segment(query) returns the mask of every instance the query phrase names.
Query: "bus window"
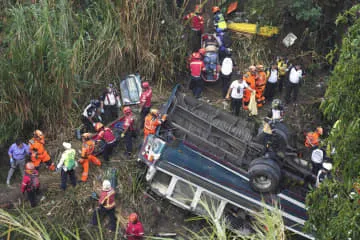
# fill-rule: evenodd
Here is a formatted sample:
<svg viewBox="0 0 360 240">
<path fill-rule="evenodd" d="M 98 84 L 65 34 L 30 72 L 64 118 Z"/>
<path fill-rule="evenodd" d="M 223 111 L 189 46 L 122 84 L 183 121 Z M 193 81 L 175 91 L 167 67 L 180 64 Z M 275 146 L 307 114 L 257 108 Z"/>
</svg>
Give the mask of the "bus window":
<svg viewBox="0 0 360 240">
<path fill-rule="evenodd" d="M 200 197 L 200 199 L 197 204 L 195 210 L 199 215 L 203 215 L 204 216 L 209 215 L 209 210 L 212 215 L 215 215 L 219 206 L 220 206 L 221 200 L 216 197 L 213 195 L 205 191 L 202 191 Z"/>
<path fill-rule="evenodd" d="M 190 207 L 191 204 L 193 200 L 194 196 L 196 190 L 195 187 L 183 181 L 179 180 L 176 183 L 174 190 L 171 196 L 173 198 L 186 205 Z"/>
<path fill-rule="evenodd" d="M 223 216 L 228 220 L 230 224 L 232 229 L 237 230 L 243 231 L 249 227 L 245 225 L 249 222 L 249 214 L 242 209 L 230 203 L 227 203 L 225 207 L 223 212 Z"/>
<path fill-rule="evenodd" d="M 171 176 L 160 171 L 157 171 L 151 183 L 151 185 L 152 189 L 156 191 L 156 190 L 161 194 L 165 195 L 171 180 Z"/>
</svg>

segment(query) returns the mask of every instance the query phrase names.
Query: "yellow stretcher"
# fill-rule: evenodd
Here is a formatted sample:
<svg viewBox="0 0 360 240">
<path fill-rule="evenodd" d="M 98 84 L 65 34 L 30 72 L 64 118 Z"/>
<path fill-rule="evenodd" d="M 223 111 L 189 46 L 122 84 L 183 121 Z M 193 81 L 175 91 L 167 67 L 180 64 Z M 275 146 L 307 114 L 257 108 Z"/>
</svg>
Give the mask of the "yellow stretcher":
<svg viewBox="0 0 360 240">
<path fill-rule="evenodd" d="M 268 26 L 258 27 L 258 25 L 257 24 L 243 23 L 228 23 L 227 26 L 227 28 L 234 31 L 239 32 L 250 34 L 254 34 L 266 37 L 271 37 L 279 33 L 279 29 L 278 27 Z"/>
</svg>

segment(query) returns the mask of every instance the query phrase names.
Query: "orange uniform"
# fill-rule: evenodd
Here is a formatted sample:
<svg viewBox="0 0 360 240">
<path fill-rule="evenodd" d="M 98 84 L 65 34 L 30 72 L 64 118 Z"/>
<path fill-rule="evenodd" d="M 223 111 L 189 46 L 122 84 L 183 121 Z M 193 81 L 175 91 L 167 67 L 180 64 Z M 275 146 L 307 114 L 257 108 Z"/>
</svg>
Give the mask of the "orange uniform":
<svg viewBox="0 0 360 240">
<path fill-rule="evenodd" d="M 306 134 L 305 142 L 305 146 L 309 148 L 315 147 L 319 146 L 320 142 L 320 134 L 317 132 L 310 132 Z"/>
<path fill-rule="evenodd" d="M 256 80 L 258 79 L 258 75 L 256 73 L 254 74 L 250 73 L 252 72 L 247 72 L 247 73 L 243 75 L 243 80 L 245 80 L 250 87 L 251 89 L 255 89 L 256 85 Z M 244 109 L 245 109 L 249 108 L 247 106 L 250 100 L 251 94 L 251 90 L 247 89 L 244 89 L 243 103 L 245 104 Z"/>
<path fill-rule="evenodd" d="M 38 168 L 42 162 L 44 163 L 48 163 L 50 160 L 51 159 L 49 155 L 44 146 L 45 143 L 43 135 L 41 138 L 32 138 L 29 142 L 30 151 L 31 155 L 31 160 L 36 168 Z"/>
<path fill-rule="evenodd" d="M 79 161 L 79 162 L 83 167 L 83 172 L 81 177 L 81 181 L 86 182 L 88 177 L 89 165 L 89 161 L 98 166 L 101 166 L 101 163 L 99 159 L 93 155 L 92 154 L 95 148 L 95 144 L 93 140 L 92 141 L 91 139 L 84 142 L 83 141 L 82 147 L 81 158 Z"/>
<path fill-rule="evenodd" d="M 150 113 L 146 116 L 144 126 L 144 142 L 146 138 L 149 134 L 155 134 L 156 132 L 156 128 L 164 122 L 166 118 L 166 114 L 165 116 L 164 114 L 160 120 L 156 115 L 154 115 L 151 113 Z"/>
<path fill-rule="evenodd" d="M 266 83 L 266 73 L 262 70 L 261 69 L 258 73 L 258 77 L 255 83 L 256 86 L 255 91 L 256 89 L 256 94 L 257 106 L 259 107 L 263 106 L 263 101 L 264 103 L 265 98 L 263 95 L 265 89 Z"/>
</svg>

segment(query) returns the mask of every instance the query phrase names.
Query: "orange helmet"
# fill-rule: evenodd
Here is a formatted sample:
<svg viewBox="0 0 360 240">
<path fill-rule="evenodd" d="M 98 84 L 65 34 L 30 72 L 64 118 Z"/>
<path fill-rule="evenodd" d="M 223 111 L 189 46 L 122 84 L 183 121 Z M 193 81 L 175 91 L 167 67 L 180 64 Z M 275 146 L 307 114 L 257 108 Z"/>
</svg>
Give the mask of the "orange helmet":
<svg viewBox="0 0 360 240">
<path fill-rule="evenodd" d="M 103 124 L 99 122 L 96 123 L 94 128 L 96 129 L 94 130 L 98 132 L 103 126 Z"/>
<path fill-rule="evenodd" d="M 42 135 L 43 137 L 43 135 L 42 131 L 39 130 L 35 130 L 33 134 L 34 136 L 40 138 Z"/>
<path fill-rule="evenodd" d="M 202 55 L 205 55 L 206 52 L 205 48 L 200 48 L 198 52 Z"/>
<path fill-rule="evenodd" d="M 124 114 L 128 114 L 133 112 L 132 111 L 130 107 L 129 106 L 125 106 L 127 107 L 124 107 L 123 112 Z"/>
<path fill-rule="evenodd" d="M 321 135 L 323 135 L 323 128 L 321 127 L 317 127 L 316 129 L 317 130 L 315 131 Z"/>
<path fill-rule="evenodd" d="M 196 59 L 200 59 L 201 57 L 200 53 L 198 52 L 194 52 L 192 55 L 192 57 Z"/>
<path fill-rule="evenodd" d="M 218 6 L 214 6 L 213 8 L 212 6 L 212 12 L 215 13 L 221 10 L 220 9 Z"/>
<path fill-rule="evenodd" d="M 138 219 L 138 215 L 135 213 L 131 213 L 128 218 L 129 222 L 132 222 L 133 223 L 137 221 Z"/>
<path fill-rule="evenodd" d="M 201 6 L 200 5 L 196 5 L 195 8 L 195 13 L 200 14 L 202 9 L 201 10 Z"/>
<path fill-rule="evenodd" d="M 27 162 L 29 163 L 26 163 L 25 167 L 25 171 L 29 173 L 32 173 L 35 168 L 34 164 L 31 162 Z"/>
</svg>

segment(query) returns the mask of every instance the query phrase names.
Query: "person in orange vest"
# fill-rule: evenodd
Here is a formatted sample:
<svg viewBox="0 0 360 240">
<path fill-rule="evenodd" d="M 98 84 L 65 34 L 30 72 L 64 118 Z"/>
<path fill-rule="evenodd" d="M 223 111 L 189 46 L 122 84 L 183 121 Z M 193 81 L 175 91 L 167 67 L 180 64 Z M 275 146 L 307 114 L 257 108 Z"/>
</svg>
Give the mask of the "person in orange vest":
<svg viewBox="0 0 360 240">
<path fill-rule="evenodd" d="M 258 75 L 256 71 L 256 67 L 252 65 L 252 66 L 249 67 L 249 71 L 243 75 L 243 79 L 244 79 L 251 89 L 255 89 L 256 85 L 257 84 L 255 84 L 259 76 Z M 244 90 L 243 103 L 243 108 L 246 110 L 248 110 L 248 105 L 250 101 L 251 93 L 252 92 L 248 89 L 246 89 Z"/>
<path fill-rule="evenodd" d="M 145 140 L 149 134 L 155 134 L 156 130 L 156 128 L 164 122 L 166 121 L 167 115 L 165 114 L 160 117 L 159 111 L 156 109 L 151 109 L 149 114 L 147 115 L 145 119 L 144 130 L 144 142 Z"/>
<path fill-rule="evenodd" d="M 257 107 L 262 107 L 265 101 L 264 92 L 266 84 L 266 74 L 264 70 L 264 66 L 260 64 L 261 65 L 257 65 L 256 68 L 258 74 L 258 78 L 257 78 L 255 83 L 256 87 L 256 95 Z"/>
<path fill-rule="evenodd" d="M 52 162 L 50 157 L 44 146 L 45 142 L 45 139 L 43 133 L 39 130 L 35 130 L 33 134 L 33 138 L 29 141 L 30 152 L 31 156 L 31 161 L 32 161 L 34 165 L 36 170 L 39 170 L 40 166 L 41 163 L 45 163 L 47 168 L 52 171 L 56 170 L 55 169 L 55 165 Z"/>
<path fill-rule="evenodd" d="M 201 56 L 199 52 L 195 52 L 193 55 L 193 59 L 190 63 L 191 80 L 190 84 L 190 88 L 196 98 L 200 98 L 202 92 L 203 86 L 203 82 L 201 78 L 201 76 L 202 72 L 206 70 L 205 64 L 204 63 L 202 59 L 201 61 Z"/>
<path fill-rule="evenodd" d="M 315 148 L 319 146 L 320 144 L 320 136 L 323 135 L 323 128 L 318 126 L 314 132 L 309 132 L 306 134 L 305 141 L 305 146 L 309 148 Z"/>
<path fill-rule="evenodd" d="M 200 5 L 196 5 L 195 7 L 195 11 L 188 14 L 182 19 L 186 20 L 190 20 L 191 29 L 192 35 L 190 39 L 192 44 L 192 52 L 197 51 L 200 49 L 201 45 L 201 35 L 203 34 L 204 30 L 204 19 L 201 14 L 202 14 L 202 10 Z"/>
<path fill-rule="evenodd" d="M 89 133 L 84 133 L 82 136 L 82 146 L 81 157 L 79 161 L 83 168 L 83 172 L 81 178 L 81 182 L 86 182 L 88 178 L 89 165 L 89 161 L 96 165 L 97 166 L 101 166 L 101 162 L 98 158 L 93 155 L 93 152 L 95 148 L 95 144 L 93 140 L 91 138 L 91 134 Z"/>
</svg>

